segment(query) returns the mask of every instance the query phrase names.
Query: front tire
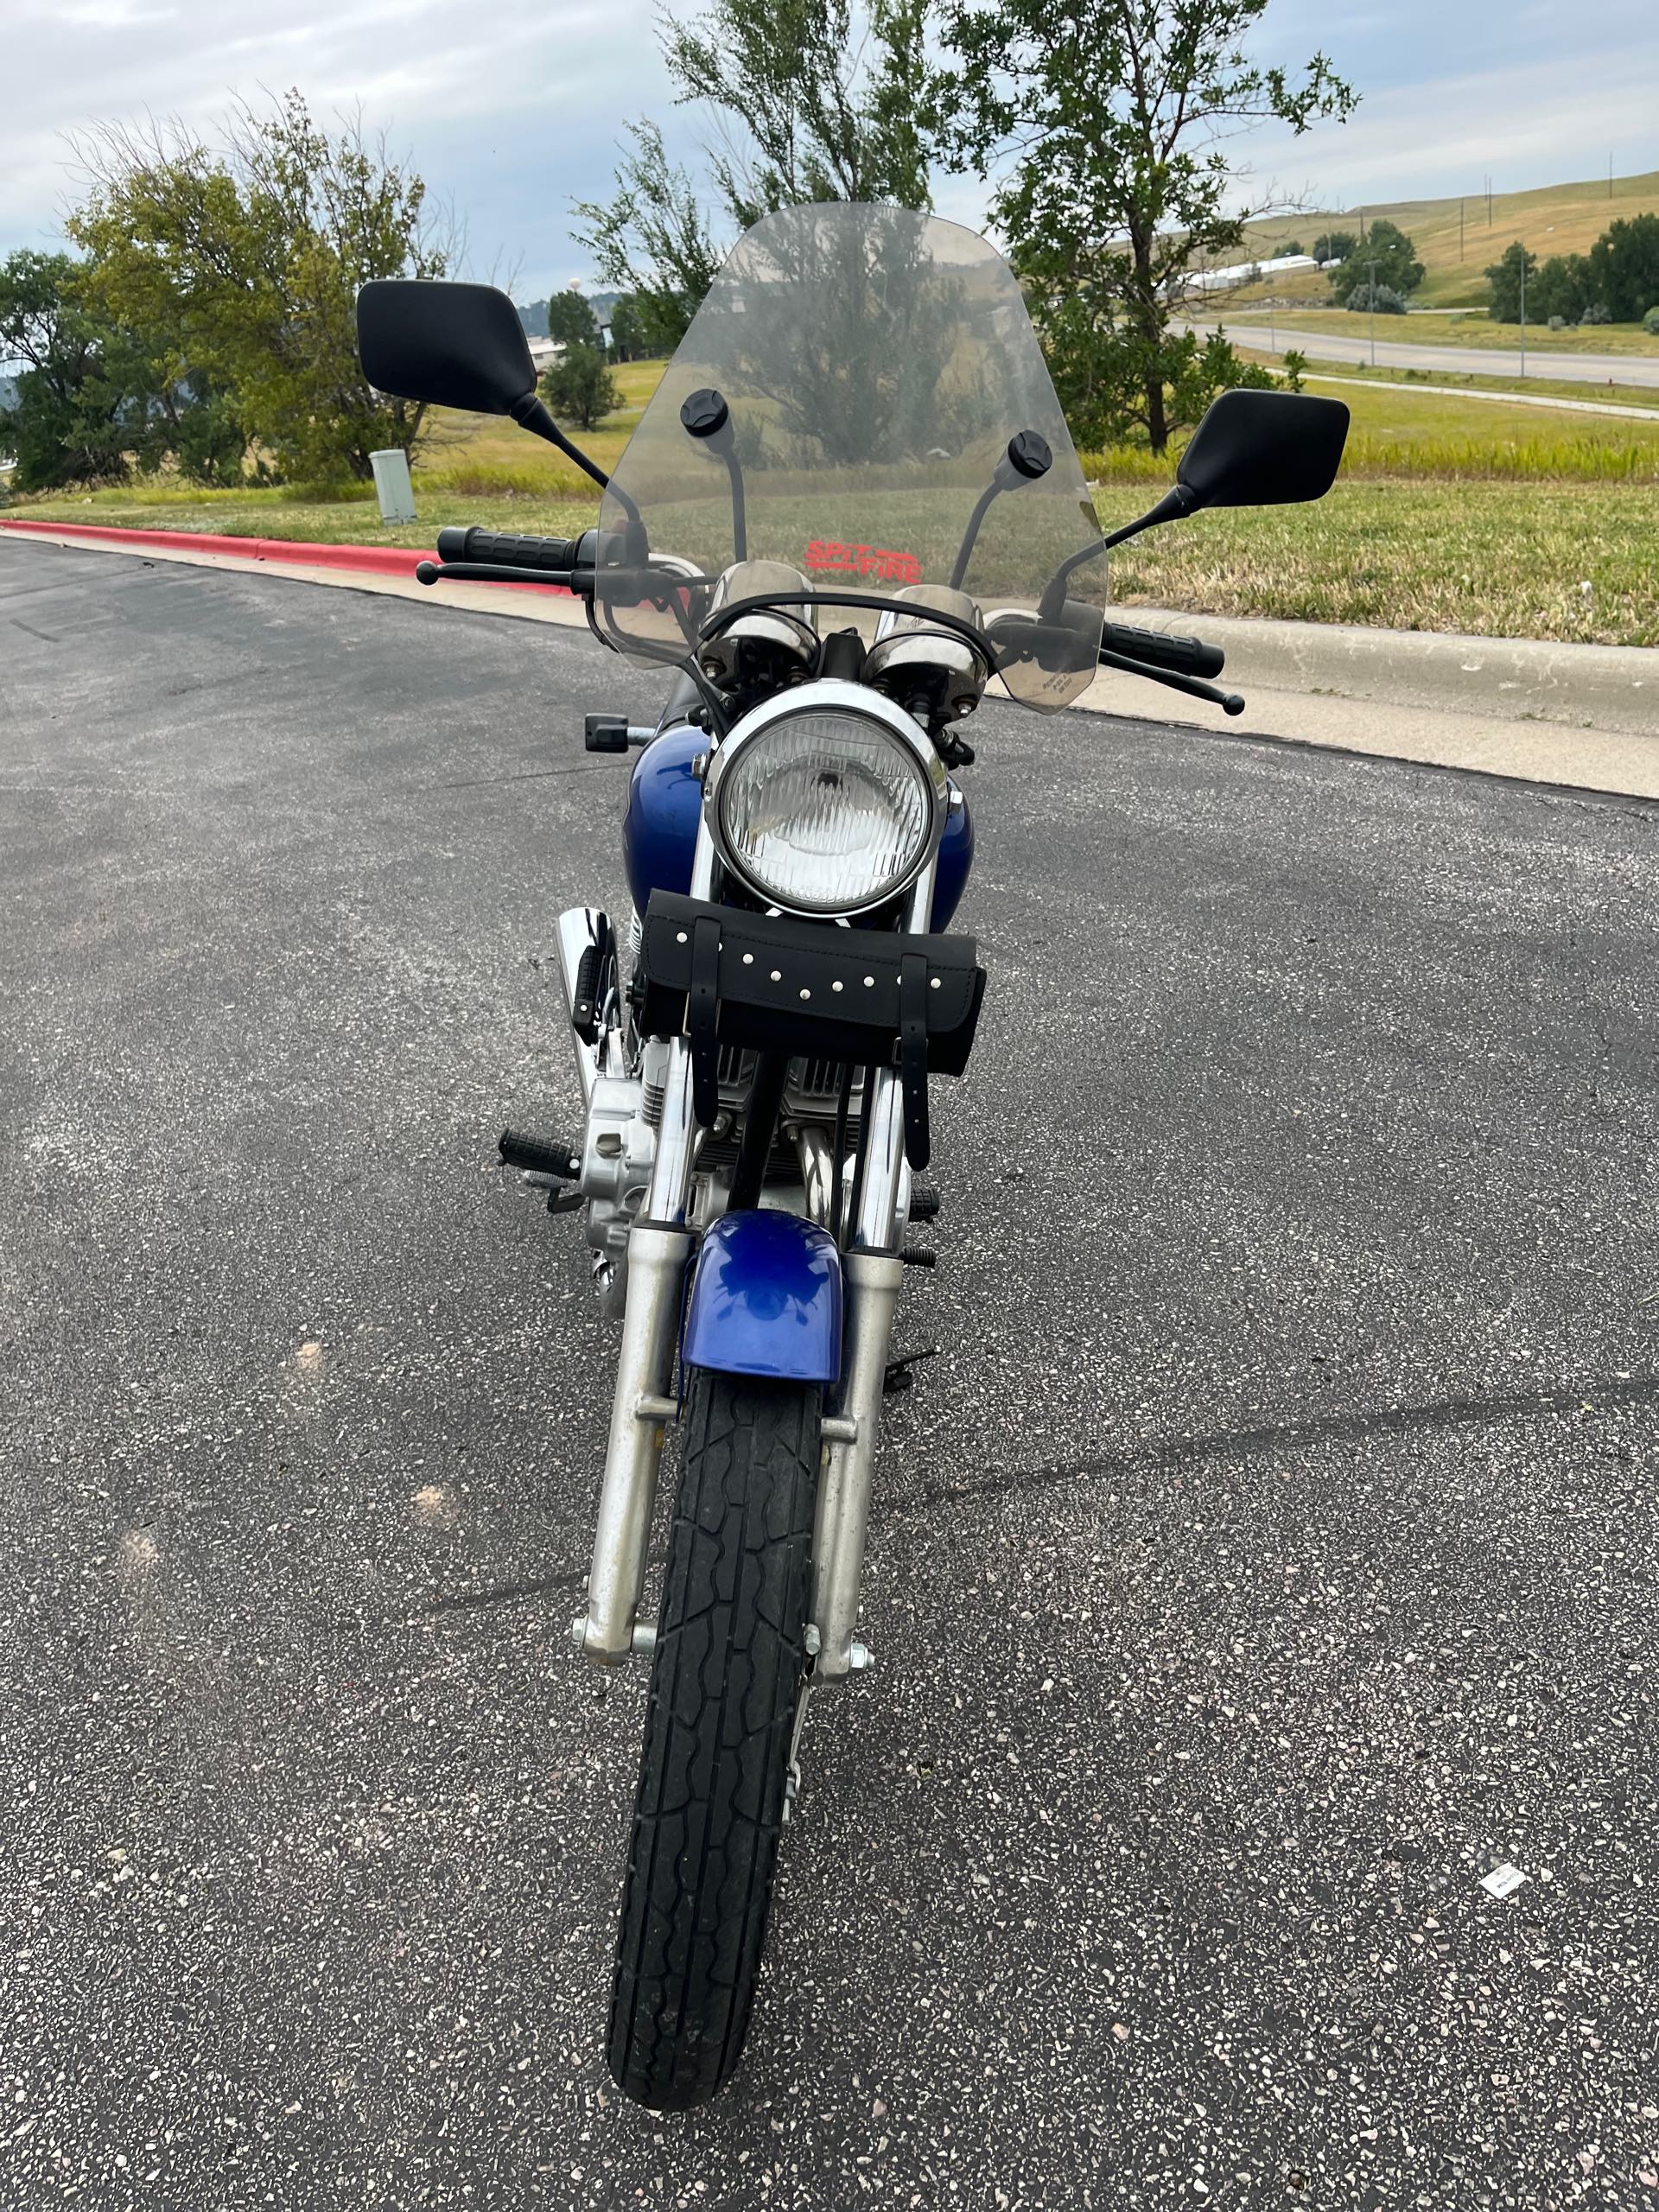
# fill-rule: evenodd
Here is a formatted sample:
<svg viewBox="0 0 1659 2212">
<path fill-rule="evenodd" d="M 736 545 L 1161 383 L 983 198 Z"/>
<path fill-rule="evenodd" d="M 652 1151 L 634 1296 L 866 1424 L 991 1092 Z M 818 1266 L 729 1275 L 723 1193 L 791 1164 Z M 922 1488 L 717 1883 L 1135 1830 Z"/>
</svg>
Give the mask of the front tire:
<svg viewBox="0 0 1659 2212">
<path fill-rule="evenodd" d="M 819 1462 L 819 1388 L 694 1370 L 686 1419 L 685 1446 L 652 1662 L 645 1740 L 619 1932 L 608 2044 L 609 2070 L 624 2093 L 653 2109 L 684 2109 L 713 2096 L 735 2069 L 747 2031 L 766 1928 L 784 1807 L 787 1763 L 810 1600 L 810 1546 Z"/>
</svg>

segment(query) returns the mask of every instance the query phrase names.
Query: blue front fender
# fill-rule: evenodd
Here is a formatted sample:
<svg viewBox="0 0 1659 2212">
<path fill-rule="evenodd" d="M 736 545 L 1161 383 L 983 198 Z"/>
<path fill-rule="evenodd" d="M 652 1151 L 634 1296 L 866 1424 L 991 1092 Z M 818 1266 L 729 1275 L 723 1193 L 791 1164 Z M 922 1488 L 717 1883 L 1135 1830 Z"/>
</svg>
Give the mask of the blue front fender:
<svg viewBox="0 0 1659 2212">
<path fill-rule="evenodd" d="M 834 1240 L 825 1230 L 789 1212 L 763 1209 L 723 1216 L 702 1236 L 692 1279 L 683 1344 L 683 1363 L 730 1373 L 830 1384 L 840 1375 L 843 1295 L 840 1257 Z"/>
</svg>

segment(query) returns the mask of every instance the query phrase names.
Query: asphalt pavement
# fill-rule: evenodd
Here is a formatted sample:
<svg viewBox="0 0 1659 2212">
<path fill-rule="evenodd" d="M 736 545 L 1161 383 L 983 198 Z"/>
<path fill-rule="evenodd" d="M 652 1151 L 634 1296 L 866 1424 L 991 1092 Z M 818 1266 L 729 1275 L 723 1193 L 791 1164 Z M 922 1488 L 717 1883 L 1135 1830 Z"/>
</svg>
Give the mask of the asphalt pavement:
<svg viewBox="0 0 1659 2212">
<path fill-rule="evenodd" d="M 1207 317 L 1192 326 L 1202 331 L 1222 327 L 1234 343 L 1251 350 L 1280 354 L 1296 347 L 1316 360 L 1361 363 L 1468 375 L 1509 378 L 1531 374 L 1549 381 L 1659 388 L 1659 355 L 1578 353 L 1554 347 L 1528 347 L 1523 365 L 1520 349 L 1391 340 L 1380 330 L 1373 353 L 1367 318 L 1356 313 L 1354 336 L 1295 329 L 1291 324 L 1243 322 L 1224 316 Z"/>
<path fill-rule="evenodd" d="M 589 1548 L 613 1338 L 592 1309 L 579 1240 L 493 1168 L 502 1123 L 571 1134 L 576 1097 L 550 958 L 559 907 L 622 896 L 617 834 L 626 766 L 580 751 L 584 709 L 652 710 L 660 683 L 566 631 L 251 575 L 4 543 L 0 586 L 0 2203 L 128 2207 L 755 2208 L 1541 2208 L 1659 2203 L 1659 1843 L 1656 1840 L 1659 809 L 1147 721 L 987 709 L 969 779 L 981 856 L 963 913 L 992 976 L 976 1061 L 937 1106 L 939 1264 L 900 1315 L 904 1347 L 937 1345 L 883 1447 L 866 1618 L 874 1671 L 813 1708 L 751 2049 L 732 2090 L 703 2113 L 665 2120 L 619 2101 L 601 2063 L 604 2005 L 645 1681 L 596 1679 L 566 1643 Z"/>
</svg>

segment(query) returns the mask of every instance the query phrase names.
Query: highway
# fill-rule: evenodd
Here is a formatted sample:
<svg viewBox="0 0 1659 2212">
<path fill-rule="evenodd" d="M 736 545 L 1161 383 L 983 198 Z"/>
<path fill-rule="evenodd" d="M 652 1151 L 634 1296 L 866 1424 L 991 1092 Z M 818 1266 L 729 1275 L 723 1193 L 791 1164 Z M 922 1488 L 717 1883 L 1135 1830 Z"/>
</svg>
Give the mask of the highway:
<svg viewBox="0 0 1659 2212">
<path fill-rule="evenodd" d="M 1187 323 L 1201 335 L 1216 327 L 1224 327 L 1234 344 L 1248 350 L 1281 355 L 1294 347 L 1316 361 L 1369 364 L 1373 358 L 1366 317 L 1355 315 L 1355 336 L 1295 330 L 1290 327 L 1222 317 Z M 1519 350 L 1408 342 L 1390 339 L 1382 334 L 1393 318 L 1380 317 L 1375 356 L 1376 366 L 1508 378 L 1522 375 Z M 1551 351 L 1528 351 L 1525 373 L 1551 381 L 1659 388 L 1659 349 L 1652 356 Z"/>
</svg>

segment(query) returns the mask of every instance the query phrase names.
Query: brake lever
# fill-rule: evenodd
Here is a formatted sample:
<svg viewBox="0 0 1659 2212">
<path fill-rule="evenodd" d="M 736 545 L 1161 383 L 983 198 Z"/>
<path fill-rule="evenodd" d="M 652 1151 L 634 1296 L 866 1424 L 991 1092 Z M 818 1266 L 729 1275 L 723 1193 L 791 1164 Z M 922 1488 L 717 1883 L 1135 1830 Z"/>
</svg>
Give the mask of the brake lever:
<svg viewBox="0 0 1659 2212">
<path fill-rule="evenodd" d="M 1241 694 L 1224 692 L 1206 682 L 1144 664 L 1103 648 L 1099 654 L 1100 665 L 1154 681 L 1186 696 L 1220 706 L 1230 717 L 1243 713 L 1247 702 Z"/>
<path fill-rule="evenodd" d="M 427 560 L 418 563 L 413 574 L 423 586 L 430 586 L 442 580 L 538 584 L 561 588 L 580 596 L 591 596 L 594 572 L 591 569 L 550 570 L 468 562 L 438 563 Z"/>
</svg>

